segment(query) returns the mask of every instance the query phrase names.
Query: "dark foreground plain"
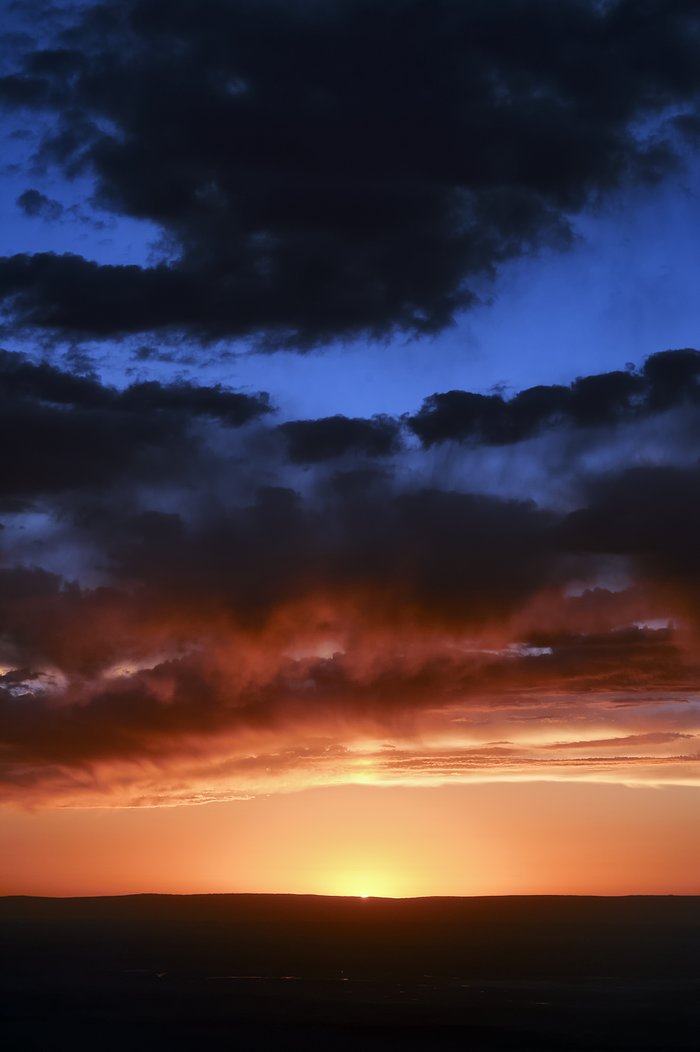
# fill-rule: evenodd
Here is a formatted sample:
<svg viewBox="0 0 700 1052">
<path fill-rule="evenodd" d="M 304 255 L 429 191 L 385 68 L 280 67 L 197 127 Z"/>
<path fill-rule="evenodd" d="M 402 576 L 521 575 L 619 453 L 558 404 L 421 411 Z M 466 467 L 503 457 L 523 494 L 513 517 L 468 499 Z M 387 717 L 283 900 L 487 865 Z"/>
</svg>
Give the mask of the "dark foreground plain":
<svg viewBox="0 0 700 1052">
<path fill-rule="evenodd" d="M 148 1052 L 215 1049 L 346 1050 L 404 1049 L 535 1052 L 577 1050 L 697 1050 L 700 1040 L 700 897 L 583 898 L 579 897 L 446 898 L 402 900 L 250 895 L 144 896 L 82 899 L 3 898 L 0 904 L 0 1047 L 7 1052 L 68 1048 Z"/>
</svg>

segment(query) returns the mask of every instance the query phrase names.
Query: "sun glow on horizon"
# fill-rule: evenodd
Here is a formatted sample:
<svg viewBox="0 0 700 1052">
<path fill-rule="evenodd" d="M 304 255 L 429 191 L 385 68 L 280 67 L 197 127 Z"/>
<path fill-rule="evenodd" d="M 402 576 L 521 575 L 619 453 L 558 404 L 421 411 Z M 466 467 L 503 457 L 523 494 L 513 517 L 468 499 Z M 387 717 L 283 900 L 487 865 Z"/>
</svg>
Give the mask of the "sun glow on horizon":
<svg viewBox="0 0 700 1052">
<path fill-rule="evenodd" d="M 697 894 L 700 851 L 696 837 L 698 790 L 681 787 L 656 790 L 605 785 L 523 782 L 424 789 L 353 787 L 325 789 L 194 808 L 33 811 L 1 808 L 0 855 L 4 860 L 0 894 L 58 895 L 251 893 L 336 896 L 360 901 L 440 896 L 539 894 Z"/>
<path fill-rule="evenodd" d="M 343 897 L 351 897 L 363 900 L 374 898 L 397 898 L 410 897 L 410 874 L 403 875 L 399 872 L 393 872 L 388 869 L 372 871 L 368 868 L 359 872 L 351 871 L 329 874 L 319 883 L 322 887 L 322 894 Z"/>
</svg>

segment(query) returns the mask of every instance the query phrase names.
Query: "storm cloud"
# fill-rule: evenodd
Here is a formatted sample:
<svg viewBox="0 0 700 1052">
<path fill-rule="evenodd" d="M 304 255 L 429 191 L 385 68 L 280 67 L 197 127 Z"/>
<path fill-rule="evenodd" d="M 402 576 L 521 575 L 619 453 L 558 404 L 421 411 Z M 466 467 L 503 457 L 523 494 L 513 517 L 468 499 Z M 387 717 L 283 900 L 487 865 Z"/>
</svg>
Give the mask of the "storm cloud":
<svg viewBox="0 0 700 1052">
<path fill-rule="evenodd" d="M 162 232 L 163 263 L 106 266 L 79 255 L 19 254 L 0 259 L 0 296 L 13 323 L 73 337 L 183 331 L 204 339 L 253 336 L 276 346 L 306 347 L 359 334 L 436 333 L 477 300 L 501 263 L 544 243 L 566 244 L 572 215 L 626 185 L 657 180 L 677 163 L 684 135 L 694 130 L 700 74 L 697 7 L 682 0 L 596 4 L 583 0 L 422 3 L 417 0 L 311 2 L 115 0 L 89 7 L 49 45 L 25 51 L 0 80 L 0 98 L 11 112 L 48 120 L 37 156 L 39 164 L 94 178 L 94 204 L 117 215 L 147 220 Z M 53 203 L 29 187 L 20 198 L 24 209 L 49 219 Z"/>
<path fill-rule="evenodd" d="M 193 426 L 198 419 L 214 420 L 228 428 L 240 427 L 271 412 L 266 395 L 250 395 L 213 387 L 203 387 L 184 383 L 167 385 L 156 381 L 135 383 L 122 390 L 108 387 L 97 381 L 65 372 L 46 362 L 35 363 L 16 353 L 0 351 L 0 438 L 2 470 L 0 481 L 0 502 L 21 501 L 69 490 L 101 489 L 121 479 L 133 485 L 139 477 L 163 485 L 168 475 L 182 471 L 185 463 L 191 461 L 199 442 Z"/>
</svg>

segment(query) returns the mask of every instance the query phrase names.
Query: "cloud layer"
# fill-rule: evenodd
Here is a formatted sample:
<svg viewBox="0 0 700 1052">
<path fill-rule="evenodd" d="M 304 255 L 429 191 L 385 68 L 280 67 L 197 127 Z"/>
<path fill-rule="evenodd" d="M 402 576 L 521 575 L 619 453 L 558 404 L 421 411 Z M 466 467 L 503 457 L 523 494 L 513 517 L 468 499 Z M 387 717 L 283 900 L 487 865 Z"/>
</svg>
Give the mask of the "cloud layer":
<svg viewBox="0 0 700 1052">
<path fill-rule="evenodd" d="M 697 462 L 697 351 L 656 354 L 636 372 L 584 378 L 556 391 L 562 411 L 533 414 L 525 433 L 498 443 L 480 427 L 442 423 L 445 440 L 415 438 L 422 411 L 402 420 L 320 420 L 278 424 L 265 397 L 191 385 L 136 384 L 120 390 L 8 352 L 0 360 L 5 462 L 0 477 L 4 551 L 0 575 L 0 776 L 6 798 L 70 804 L 181 803 L 351 781 L 429 784 L 477 778 L 586 778 L 645 783 L 698 782 L 700 582 L 696 539 L 700 528 L 700 473 Z M 613 392 L 595 417 L 581 409 L 590 390 Z M 497 404 L 503 420 L 529 399 L 518 395 Z M 426 402 L 428 417 L 441 409 L 434 397 Z"/>
</svg>

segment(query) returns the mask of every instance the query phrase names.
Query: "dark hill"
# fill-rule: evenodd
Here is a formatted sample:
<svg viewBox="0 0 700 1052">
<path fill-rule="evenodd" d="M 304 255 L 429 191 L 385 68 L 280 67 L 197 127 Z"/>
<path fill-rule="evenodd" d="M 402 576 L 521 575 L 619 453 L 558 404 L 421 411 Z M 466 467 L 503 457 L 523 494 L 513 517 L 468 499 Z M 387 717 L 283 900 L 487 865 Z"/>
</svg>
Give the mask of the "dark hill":
<svg viewBox="0 0 700 1052">
<path fill-rule="evenodd" d="M 0 1036 L 6 1049 L 38 1050 L 61 1045 L 137 1050 L 277 1047 L 294 1049 L 328 1041 L 334 1048 L 517 1049 L 695 1049 L 700 1025 L 700 897 L 583 898 L 579 897 L 442 898 L 402 900 L 252 895 L 139 896 L 106 898 L 50 899 L 17 897 L 0 899 Z"/>
</svg>

